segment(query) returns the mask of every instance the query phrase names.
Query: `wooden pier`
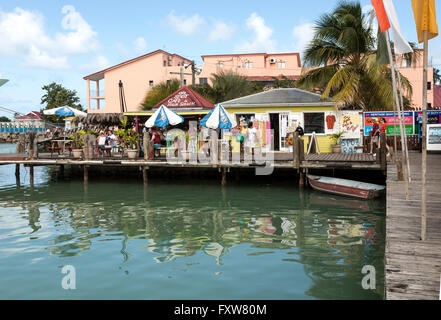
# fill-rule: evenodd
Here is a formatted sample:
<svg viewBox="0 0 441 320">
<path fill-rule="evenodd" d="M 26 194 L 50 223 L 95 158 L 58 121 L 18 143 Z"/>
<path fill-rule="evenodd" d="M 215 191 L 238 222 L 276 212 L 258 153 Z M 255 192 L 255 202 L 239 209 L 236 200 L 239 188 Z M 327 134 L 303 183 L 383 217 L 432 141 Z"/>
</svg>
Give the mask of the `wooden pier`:
<svg viewBox="0 0 441 320">
<path fill-rule="evenodd" d="M 389 163 L 387 170 L 387 205 L 386 228 L 386 300 L 440 300 L 441 254 L 441 154 L 428 154 L 427 163 L 427 241 L 421 241 L 421 156 L 421 152 L 409 153 L 412 181 L 409 187 L 409 199 L 406 200 L 405 186 L 403 181 L 398 181 L 395 163 Z"/>
</svg>

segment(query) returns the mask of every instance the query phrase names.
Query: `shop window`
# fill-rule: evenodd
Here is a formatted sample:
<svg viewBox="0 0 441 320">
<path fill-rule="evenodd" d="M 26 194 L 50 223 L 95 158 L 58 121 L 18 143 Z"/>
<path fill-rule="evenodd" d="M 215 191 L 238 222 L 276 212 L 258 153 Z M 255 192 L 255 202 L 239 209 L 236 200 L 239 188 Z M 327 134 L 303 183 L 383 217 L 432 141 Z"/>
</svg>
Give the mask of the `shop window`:
<svg viewBox="0 0 441 320">
<path fill-rule="evenodd" d="M 325 116 L 324 112 L 307 112 L 309 113 L 304 113 L 304 132 L 307 133 L 312 133 L 314 132 L 318 134 L 322 134 L 325 133 Z"/>
</svg>

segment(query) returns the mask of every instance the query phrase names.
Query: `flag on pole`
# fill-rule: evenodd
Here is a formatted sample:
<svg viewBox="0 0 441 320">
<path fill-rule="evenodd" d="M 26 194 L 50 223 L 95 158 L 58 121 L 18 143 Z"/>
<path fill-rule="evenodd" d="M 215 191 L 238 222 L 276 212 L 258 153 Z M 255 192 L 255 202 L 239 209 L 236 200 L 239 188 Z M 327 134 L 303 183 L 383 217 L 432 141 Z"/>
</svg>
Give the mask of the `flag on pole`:
<svg viewBox="0 0 441 320">
<path fill-rule="evenodd" d="M 390 24 L 385 8 L 383 4 L 383 0 L 371 0 L 373 6 L 376 14 L 379 25 L 381 32 L 384 32 L 390 28 Z"/>
<path fill-rule="evenodd" d="M 392 33 L 394 42 L 394 50 L 396 54 L 403 54 L 413 52 L 413 51 L 409 43 L 405 38 L 402 32 L 398 19 L 395 8 L 393 4 L 392 0 L 383 0 L 383 4 L 392 29 Z"/>
<path fill-rule="evenodd" d="M 418 40 L 420 43 L 424 41 L 423 36 L 423 31 L 428 31 L 428 40 L 438 36 L 438 28 L 436 18 L 435 4 L 434 0 L 412 0 L 412 4 L 414 15 L 417 31 L 418 36 Z"/>
<path fill-rule="evenodd" d="M 380 66 L 381 65 L 386 65 L 390 64 L 388 53 L 387 43 L 386 34 L 385 32 L 381 32 L 381 28 L 378 28 L 377 37 L 377 43 L 376 60 L 376 64 Z"/>
</svg>

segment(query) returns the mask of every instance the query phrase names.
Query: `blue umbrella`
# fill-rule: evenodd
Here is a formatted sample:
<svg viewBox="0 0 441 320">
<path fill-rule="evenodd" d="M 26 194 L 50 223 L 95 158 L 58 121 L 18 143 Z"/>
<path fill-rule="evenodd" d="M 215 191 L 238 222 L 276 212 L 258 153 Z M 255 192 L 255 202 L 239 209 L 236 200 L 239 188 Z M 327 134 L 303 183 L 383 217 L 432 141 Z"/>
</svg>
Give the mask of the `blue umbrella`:
<svg viewBox="0 0 441 320">
<path fill-rule="evenodd" d="M 64 107 L 60 107 L 43 111 L 44 114 L 47 115 L 56 115 L 65 117 L 76 116 L 87 116 L 87 114 L 79 110 L 70 108 L 71 107 L 65 106 Z"/>
<path fill-rule="evenodd" d="M 168 125 L 176 125 L 181 123 L 184 122 L 184 118 L 176 113 L 172 111 L 162 104 L 161 107 L 157 109 L 151 117 L 146 121 L 145 126 L 150 128 L 155 126 L 158 127 L 164 127 Z"/>
<path fill-rule="evenodd" d="M 222 129 L 229 130 L 237 125 L 236 121 L 233 116 L 232 116 L 225 110 L 221 104 L 219 104 L 214 108 L 200 121 L 200 125 L 208 128 L 215 129 Z"/>
</svg>

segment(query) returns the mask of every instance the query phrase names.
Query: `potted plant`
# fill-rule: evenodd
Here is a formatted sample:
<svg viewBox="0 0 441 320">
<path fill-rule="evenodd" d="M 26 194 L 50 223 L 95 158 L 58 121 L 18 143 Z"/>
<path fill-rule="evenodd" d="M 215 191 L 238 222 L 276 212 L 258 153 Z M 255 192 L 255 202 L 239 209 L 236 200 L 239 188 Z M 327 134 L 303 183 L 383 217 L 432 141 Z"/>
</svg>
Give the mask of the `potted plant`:
<svg viewBox="0 0 441 320">
<path fill-rule="evenodd" d="M 68 139 L 72 140 L 72 153 L 74 158 L 82 158 L 84 141 L 83 138 L 83 136 L 87 133 L 83 130 L 81 130 L 77 132 L 70 135 Z"/>
<path fill-rule="evenodd" d="M 138 154 L 138 150 L 136 149 L 137 145 L 137 143 L 139 140 L 140 135 L 132 130 L 123 133 L 123 137 L 122 138 L 124 142 L 127 152 L 129 159 L 135 159 Z"/>
<path fill-rule="evenodd" d="M 335 144 L 331 145 L 333 154 L 334 153 L 341 153 L 342 151 L 341 140 L 341 136 L 345 133 L 344 131 L 340 131 L 340 132 L 333 134 L 330 136 L 334 143 Z"/>
</svg>

